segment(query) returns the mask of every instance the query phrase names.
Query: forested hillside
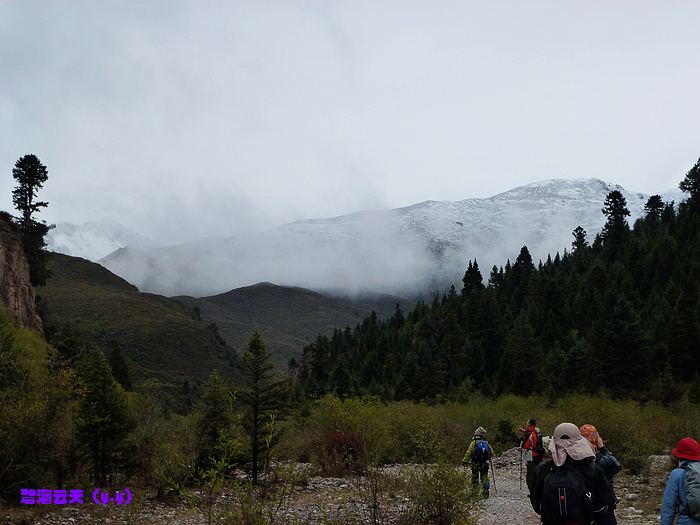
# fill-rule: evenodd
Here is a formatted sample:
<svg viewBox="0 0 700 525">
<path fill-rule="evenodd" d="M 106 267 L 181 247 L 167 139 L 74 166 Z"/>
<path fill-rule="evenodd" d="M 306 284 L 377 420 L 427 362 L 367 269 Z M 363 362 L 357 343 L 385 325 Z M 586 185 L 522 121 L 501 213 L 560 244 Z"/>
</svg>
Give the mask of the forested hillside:
<svg viewBox="0 0 700 525">
<path fill-rule="evenodd" d="M 257 329 L 265 339 L 276 364 L 284 369 L 288 360 L 293 357 L 298 359 L 302 348 L 320 333 L 331 334 L 335 327 L 354 326 L 372 311 L 377 311 L 382 318 L 391 316 L 396 301 L 403 305 L 411 303 L 399 297 L 376 295 L 352 299 L 326 296 L 303 288 L 280 286 L 269 283 L 259 283 L 252 286 L 235 289 L 225 293 L 207 297 L 179 296 L 172 298 L 190 307 L 205 323 L 215 323 L 221 335 L 233 349 L 244 348 L 252 332 Z"/>
<path fill-rule="evenodd" d="M 155 379 L 174 396 L 180 396 L 185 380 L 193 385 L 203 380 L 215 369 L 230 377 L 234 376 L 235 350 L 226 345 L 214 326 L 195 319 L 191 311 L 181 303 L 159 295 L 141 293 L 137 288 L 99 265 L 83 259 L 55 253 L 48 255 L 49 277 L 45 286 L 40 289 L 42 315 L 49 340 L 57 346 L 78 339 L 102 349 L 107 353 L 120 352 L 128 365 L 134 380 Z"/>
<path fill-rule="evenodd" d="M 698 191 L 700 160 L 679 185 L 688 197 L 685 203 L 664 202 L 658 195 L 650 197 L 645 207 L 646 214 L 630 228 L 625 197 L 618 191 L 609 192 L 603 211 L 607 221 L 602 232 L 590 241 L 581 227 L 574 229 L 571 250 L 536 263 L 524 246 L 516 259 L 483 275 L 476 260 L 468 262 L 461 290 L 453 288 L 430 304 L 420 303 L 410 312 L 397 311 L 384 322 L 372 314 L 353 330 L 336 330 L 331 337 L 320 336 L 305 348 L 302 365 L 291 364 L 298 379 L 297 393 L 315 396 L 330 392 L 346 395 L 375 394 L 387 399 L 415 399 L 460 398 L 477 389 L 489 395 L 604 391 L 613 394 L 671 402 L 689 388 L 694 397 L 700 390 L 697 354 L 700 344 L 699 293 L 700 271 L 700 198 Z"/>
</svg>

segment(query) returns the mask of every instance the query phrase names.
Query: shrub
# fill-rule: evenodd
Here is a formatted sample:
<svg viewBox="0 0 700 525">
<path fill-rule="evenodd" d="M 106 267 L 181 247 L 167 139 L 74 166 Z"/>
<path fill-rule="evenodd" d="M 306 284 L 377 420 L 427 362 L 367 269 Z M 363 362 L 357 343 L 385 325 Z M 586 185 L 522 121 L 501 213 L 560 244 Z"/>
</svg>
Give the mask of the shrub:
<svg viewBox="0 0 700 525">
<path fill-rule="evenodd" d="M 477 522 L 480 500 L 479 491 L 474 489 L 471 483 L 470 476 L 466 471 L 458 469 L 443 461 L 436 464 L 428 465 L 420 469 L 416 469 L 407 486 L 407 494 L 410 504 L 398 518 L 397 522 L 401 525 L 471 525 Z"/>
<path fill-rule="evenodd" d="M 384 404 L 373 398 L 340 399 L 331 395 L 310 404 L 303 418 L 287 423 L 284 450 L 288 457 L 319 460 L 318 450 L 322 439 L 337 431 L 362 436 L 367 465 L 436 461 L 435 456 L 421 447 L 419 436 L 427 430 L 442 437 L 446 455 L 456 461 L 462 458 L 475 428 L 482 426 L 488 430 L 487 437 L 497 445 L 497 451 L 513 445 L 518 436 L 512 428 L 535 416 L 544 435 L 551 435 L 556 425 L 562 422 L 571 422 L 579 426 L 588 423 L 595 424 L 610 449 L 623 463 L 623 467 L 633 471 L 641 470 L 649 454 L 667 453 L 677 440 L 685 436 L 700 436 L 700 407 L 686 399 L 669 407 L 651 403 L 641 403 L 631 400 L 617 400 L 601 395 L 573 395 L 557 399 L 551 404 L 542 396 L 521 397 L 510 395 L 492 401 L 475 394 L 465 404 L 449 403 L 429 405 L 406 401 Z"/>
<path fill-rule="evenodd" d="M 319 452 L 319 462 L 324 474 L 340 477 L 353 473 L 358 475 L 363 473 L 366 467 L 365 448 L 362 437 L 358 433 L 352 432 L 334 431 L 324 436 L 321 440 Z"/>
<path fill-rule="evenodd" d="M 511 448 L 518 443 L 519 437 L 512 422 L 508 420 L 498 420 L 494 442 L 496 444 L 499 451 Z"/>
</svg>

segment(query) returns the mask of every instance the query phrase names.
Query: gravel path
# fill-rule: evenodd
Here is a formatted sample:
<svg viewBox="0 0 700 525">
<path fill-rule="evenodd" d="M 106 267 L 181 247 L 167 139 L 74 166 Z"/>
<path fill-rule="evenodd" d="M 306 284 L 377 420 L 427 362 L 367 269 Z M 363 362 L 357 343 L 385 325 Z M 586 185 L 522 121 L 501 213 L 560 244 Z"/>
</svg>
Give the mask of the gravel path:
<svg viewBox="0 0 700 525">
<path fill-rule="evenodd" d="M 520 491 L 519 472 L 519 463 L 520 455 L 517 449 L 512 449 L 493 459 L 495 474 L 495 490 L 486 502 L 485 509 L 480 520 L 480 525 L 503 525 L 508 524 L 535 525 L 539 524 L 539 517 L 533 510 L 527 497 L 528 493 L 524 478 L 525 473 L 523 468 L 523 489 Z"/>
</svg>

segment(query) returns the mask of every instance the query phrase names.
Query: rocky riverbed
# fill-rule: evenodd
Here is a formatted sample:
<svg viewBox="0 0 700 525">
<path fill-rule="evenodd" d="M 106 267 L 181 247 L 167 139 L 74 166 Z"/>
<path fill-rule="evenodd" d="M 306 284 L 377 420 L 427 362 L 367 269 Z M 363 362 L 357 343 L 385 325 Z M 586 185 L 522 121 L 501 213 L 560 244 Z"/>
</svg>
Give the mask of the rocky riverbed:
<svg viewBox="0 0 700 525">
<path fill-rule="evenodd" d="M 260 511 L 273 519 L 274 523 L 294 525 L 331 525 L 368 523 L 389 524 L 396 523 L 399 515 L 410 507 L 410 503 L 402 492 L 400 481 L 421 465 L 399 465 L 386 467 L 373 478 L 331 478 L 314 475 L 314 466 L 298 464 L 287 468 L 293 474 L 292 482 L 288 482 L 285 489 L 278 491 Z M 167 504 L 155 501 L 145 493 L 136 493 L 131 505 L 117 508 L 113 506 L 101 507 L 91 504 L 75 507 L 54 507 L 15 509 L 4 508 L 0 512 L 0 521 L 10 524 L 35 525 L 86 525 L 101 524 L 124 525 L 198 525 L 208 523 L 207 494 L 203 491 L 193 491 L 175 503 Z M 494 459 L 495 480 L 491 497 L 473 512 L 479 525 L 537 525 L 539 521 L 529 504 L 525 484 L 520 488 L 519 451 L 512 449 Z M 650 469 L 647 476 L 627 474 L 623 471 L 616 479 L 616 492 L 620 500 L 617 511 L 618 521 L 621 525 L 652 525 L 657 523 L 662 490 L 669 470 L 668 459 L 663 456 L 652 456 L 650 460 Z M 236 516 L 242 507 L 241 501 L 246 495 L 225 489 L 216 499 L 212 509 L 212 523 L 241 523 Z"/>
</svg>

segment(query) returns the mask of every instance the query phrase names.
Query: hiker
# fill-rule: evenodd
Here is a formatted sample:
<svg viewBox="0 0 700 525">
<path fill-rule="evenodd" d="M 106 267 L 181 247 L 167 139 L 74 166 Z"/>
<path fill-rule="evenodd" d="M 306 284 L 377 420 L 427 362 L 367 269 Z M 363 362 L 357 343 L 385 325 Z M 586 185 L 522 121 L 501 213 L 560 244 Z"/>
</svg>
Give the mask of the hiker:
<svg viewBox="0 0 700 525">
<path fill-rule="evenodd" d="M 590 424 L 586 424 L 580 427 L 580 434 L 587 439 L 595 454 L 595 461 L 601 468 L 612 487 L 613 478 L 621 469 L 621 464 L 617 459 L 606 447 L 596 427 Z M 616 504 L 612 504 L 605 514 L 596 517 L 595 522 L 598 525 L 617 525 L 615 510 Z M 618 498 L 614 498 L 616 503 Z"/>
<path fill-rule="evenodd" d="M 672 525 L 676 514 L 680 514 L 676 525 L 700 525 L 700 445 L 694 438 L 686 437 L 678 442 L 672 453 L 678 462 L 678 467 L 671 472 L 665 489 L 661 511 L 661 525 Z"/>
<path fill-rule="evenodd" d="M 553 459 L 542 462 L 536 471 L 531 494 L 531 501 L 533 508 L 541 517 L 543 525 L 588 525 L 593 521 L 606 514 L 609 508 L 615 504 L 615 500 L 612 488 L 600 466 L 595 461 L 595 454 L 588 441 L 581 435 L 578 427 L 571 423 L 562 423 L 555 428 L 553 436 L 548 447 Z"/>
<path fill-rule="evenodd" d="M 541 432 L 535 419 L 529 419 L 526 428 L 518 428 L 522 434 L 522 438 L 520 442 L 520 448 L 526 452 L 525 458 L 526 464 L 526 482 L 530 495 L 532 492 L 532 484 L 534 477 L 535 471 L 544 458 L 545 449 L 544 448 Z"/>
<path fill-rule="evenodd" d="M 494 453 L 493 449 L 485 438 L 487 432 L 483 427 L 479 427 L 475 431 L 471 442 L 465 454 L 463 461 L 463 465 L 469 465 L 471 469 L 472 479 L 472 484 L 477 487 L 481 479 L 482 493 L 485 498 L 488 498 L 490 493 L 490 484 L 488 476 L 490 461 Z"/>
</svg>

